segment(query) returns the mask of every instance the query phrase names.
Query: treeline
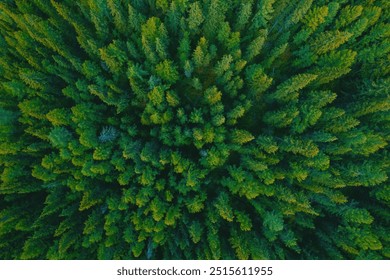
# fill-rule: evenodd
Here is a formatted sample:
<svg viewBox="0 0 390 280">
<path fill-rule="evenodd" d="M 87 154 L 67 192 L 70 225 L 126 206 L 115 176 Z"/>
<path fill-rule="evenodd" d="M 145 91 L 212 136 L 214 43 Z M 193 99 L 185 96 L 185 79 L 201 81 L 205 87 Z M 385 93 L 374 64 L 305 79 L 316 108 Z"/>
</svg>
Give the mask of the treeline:
<svg viewBox="0 0 390 280">
<path fill-rule="evenodd" d="M 0 259 L 382 259 L 390 259 L 390 189 L 388 179 L 389 168 L 390 96 L 390 1 L 384 0 L 258 0 L 62 0 L 1 0 L 0 8 Z"/>
</svg>

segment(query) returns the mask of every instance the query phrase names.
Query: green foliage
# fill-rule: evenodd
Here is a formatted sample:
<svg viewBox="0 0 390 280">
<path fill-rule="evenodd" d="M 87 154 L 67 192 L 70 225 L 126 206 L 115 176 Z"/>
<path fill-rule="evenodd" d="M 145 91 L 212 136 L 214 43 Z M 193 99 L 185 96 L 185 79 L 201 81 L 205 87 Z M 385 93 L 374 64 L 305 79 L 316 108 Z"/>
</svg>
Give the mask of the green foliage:
<svg viewBox="0 0 390 280">
<path fill-rule="evenodd" d="M 244 144 L 244 143 L 252 141 L 254 138 L 254 136 L 247 131 L 243 130 L 234 130 L 232 133 L 232 141 L 233 143 Z"/>
<path fill-rule="evenodd" d="M 169 82 L 167 83 L 172 83 L 176 82 L 179 77 L 178 74 L 178 72 L 175 66 L 174 67 L 172 61 L 164 60 L 164 61 L 156 65 L 156 74 L 163 80 Z"/>
<path fill-rule="evenodd" d="M 203 23 L 204 19 L 203 13 L 201 8 L 201 4 L 199 2 L 195 2 L 191 4 L 190 3 L 190 8 L 188 18 L 188 25 L 189 29 L 194 31 L 195 32 L 196 32 L 200 25 Z"/>
<path fill-rule="evenodd" d="M 272 0 L 187 0 L 125 1 L 105 0 L 65 1 L 43 0 L 25 1 L 7 0 L 0 3 L 0 259 L 390 259 L 389 221 L 390 191 L 389 185 L 390 75 L 389 59 L 390 45 L 389 4 L 383 0 L 319 0 L 276 1 Z"/>
</svg>

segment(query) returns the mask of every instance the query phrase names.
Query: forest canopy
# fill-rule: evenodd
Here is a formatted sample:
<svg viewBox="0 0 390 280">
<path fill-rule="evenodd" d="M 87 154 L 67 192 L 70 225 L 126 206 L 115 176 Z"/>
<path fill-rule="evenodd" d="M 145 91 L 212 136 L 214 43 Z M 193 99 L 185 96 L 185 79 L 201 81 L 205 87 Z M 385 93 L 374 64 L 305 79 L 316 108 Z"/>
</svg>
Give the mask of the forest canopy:
<svg viewBox="0 0 390 280">
<path fill-rule="evenodd" d="M 0 5 L 0 259 L 390 259 L 390 187 L 389 183 L 390 95 L 390 0 L 104 0 L 1 0 Z"/>
</svg>

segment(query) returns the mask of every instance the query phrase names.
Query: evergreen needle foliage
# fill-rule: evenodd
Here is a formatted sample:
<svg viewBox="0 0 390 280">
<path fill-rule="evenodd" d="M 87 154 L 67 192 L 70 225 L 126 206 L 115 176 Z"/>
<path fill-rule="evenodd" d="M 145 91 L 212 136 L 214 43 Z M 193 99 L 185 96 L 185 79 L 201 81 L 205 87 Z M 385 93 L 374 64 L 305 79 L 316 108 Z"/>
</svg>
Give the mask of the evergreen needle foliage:
<svg viewBox="0 0 390 280">
<path fill-rule="evenodd" d="M 386 0 L 122 0 L 1 0 L 0 8 L 0 259 L 390 259 L 390 189 L 389 185 L 390 95 L 390 1 Z"/>
</svg>

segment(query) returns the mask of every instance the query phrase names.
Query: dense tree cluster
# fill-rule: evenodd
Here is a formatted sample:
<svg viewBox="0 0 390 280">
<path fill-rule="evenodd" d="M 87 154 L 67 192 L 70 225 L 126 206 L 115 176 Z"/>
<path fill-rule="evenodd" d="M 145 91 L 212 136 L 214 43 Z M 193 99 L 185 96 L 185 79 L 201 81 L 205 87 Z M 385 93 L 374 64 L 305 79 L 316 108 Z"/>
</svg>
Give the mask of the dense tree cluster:
<svg viewBox="0 0 390 280">
<path fill-rule="evenodd" d="M 365 259 L 390 259 L 390 187 L 388 182 L 390 125 L 390 1 L 383 0 L 83 0 L 1 0 L 0 8 L 0 259 Z"/>
</svg>

